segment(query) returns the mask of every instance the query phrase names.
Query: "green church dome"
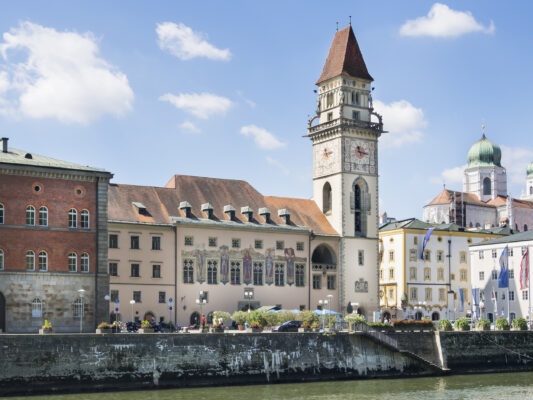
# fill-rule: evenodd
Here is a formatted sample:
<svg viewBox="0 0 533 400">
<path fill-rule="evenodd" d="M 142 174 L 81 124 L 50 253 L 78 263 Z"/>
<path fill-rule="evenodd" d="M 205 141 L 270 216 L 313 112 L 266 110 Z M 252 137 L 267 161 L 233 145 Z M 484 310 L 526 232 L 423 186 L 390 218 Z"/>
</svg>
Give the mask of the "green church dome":
<svg viewBox="0 0 533 400">
<path fill-rule="evenodd" d="M 496 166 L 501 167 L 500 160 L 501 162 L 501 150 L 499 146 L 486 138 L 483 133 L 482 139 L 473 144 L 468 153 L 467 158 L 468 164 L 468 168 L 475 167 Z"/>
<path fill-rule="evenodd" d="M 527 167 L 527 176 L 529 177 L 533 177 L 533 162 L 530 162 Z"/>
</svg>

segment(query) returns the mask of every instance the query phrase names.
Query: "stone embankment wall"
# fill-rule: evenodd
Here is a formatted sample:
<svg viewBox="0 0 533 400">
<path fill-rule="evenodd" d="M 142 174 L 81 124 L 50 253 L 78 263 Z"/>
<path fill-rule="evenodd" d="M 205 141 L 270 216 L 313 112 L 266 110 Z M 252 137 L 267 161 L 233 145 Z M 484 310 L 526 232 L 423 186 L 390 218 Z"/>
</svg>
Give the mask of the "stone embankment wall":
<svg viewBox="0 0 533 400">
<path fill-rule="evenodd" d="M 434 371 L 421 362 L 384 347 L 359 334 L 349 334 L 343 333 L 334 335 L 277 333 L 273 334 L 156 334 L 68 335 L 0 335 L 0 395 L 107 390 L 244 384 L 249 383 L 294 382 L 326 380 L 430 375 Z"/>
</svg>

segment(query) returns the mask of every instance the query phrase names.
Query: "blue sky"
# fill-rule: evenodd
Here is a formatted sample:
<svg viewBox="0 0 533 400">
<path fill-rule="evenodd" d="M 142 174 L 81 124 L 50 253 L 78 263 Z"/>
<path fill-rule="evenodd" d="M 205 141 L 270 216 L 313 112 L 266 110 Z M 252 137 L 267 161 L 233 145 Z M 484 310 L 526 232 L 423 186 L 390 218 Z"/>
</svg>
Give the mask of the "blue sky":
<svg viewBox="0 0 533 400">
<path fill-rule="evenodd" d="M 388 131 L 380 148 L 380 208 L 396 218 L 421 217 L 422 207 L 440 191 L 444 180 L 449 188 L 460 189 L 461 171 L 469 146 L 481 137 L 481 123 L 485 120 L 487 137 L 502 146 L 504 166 L 508 168 L 510 193 L 518 197 L 525 186 L 525 167 L 533 158 L 530 123 L 533 61 L 530 42 L 533 37 L 531 1 L 515 1 L 511 7 L 501 2 L 455 1 L 437 4 L 431 1 L 302 1 L 255 2 L 185 1 L 136 2 L 116 1 L 66 2 L 12 2 L 0 12 L 0 136 L 10 137 L 10 146 L 61 159 L 104 168 L 116 174 L 113 182 L 163 186 L 174 173 L 247 180 L 265 195 L 309 198 L 312 193 L 312 148 L 306 135 L 306 122 L 317 104 L 313 91 L 334 35 L 336 20 L 341 28 L 347 26 L 349 14 L 370 74 L 374 77 L 375 96 Z"/>
</svg>

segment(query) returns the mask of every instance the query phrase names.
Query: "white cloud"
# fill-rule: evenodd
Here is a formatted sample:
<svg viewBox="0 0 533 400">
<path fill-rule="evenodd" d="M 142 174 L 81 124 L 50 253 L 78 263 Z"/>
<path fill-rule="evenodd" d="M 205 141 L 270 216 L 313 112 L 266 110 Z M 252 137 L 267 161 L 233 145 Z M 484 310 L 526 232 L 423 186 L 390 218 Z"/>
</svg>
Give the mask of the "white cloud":
<svg viewBox="0 0 533 400">
<path fill-rule="evenodd" d="M 494 23 L 492 21 L 487 28 L 475 20 L 470 11 L 456 11 L 441 3 L 435 3 L 426 16 L 407 21 L 400 29 L 400 34 L 404 36 L 420 36 L 443 37 L 458 37 L 462 35 L 474 32 L 480 32 L 488 34 L 494 33 L 495 29 Z"/>
<path fill-rule="evenodd" d="M 522 147 L 510 147 L 501 145 L 502 155 L 501 165 L 506 168 L 509 183 L 525 186 L 526 176 L 526 169 L 528 164 L 533 161 L 533 150 Z"/>
<path fill-rule="evenodd" d="M 423 136 L 422 130 L 427 124 L 422 109 L 414 107 L 412 104 L 405 100 L 401 100 L 387 104 L 377 100 L 373 103 L 376 112 L 383 116 L 384 127 L 389 133 L 384 134 L 380 142 L 383 147 L 400 147 L 404 144 L 418 142 Z"/>
<path fill-rule="evenodd" d="M 4 61 L 0 68 L 0 92 L 4 89 L 4 114 L 8 109 L 13 114 L 33 118 L 55 118 L 64 123 L 77 123 L 86 124 L 106 114 L 120 116 L 131 110 L 134 96 L 126 75 L 100 57 L 97 41 L 92 33 L 79 34 L 75 32 L 59 32 L 54 29 L 28 22 L 24 22 L 2 35 L 4 42 L 0 42 L 0 53 Z M 10 62 L 12 53 L 17 62 Z"/>
<path fill-rule="evenodd" d="M 240 133 L 246 136 L 252 136 L 257 146 L 265 150 L 272 150 L 285 147 L 286 143 L 282 142 L 276 138 L 273 134 L 266 130 L 262 128 L 258 127 L 254 125 L 249 125 L 241 127 Z"/>
<path fill-rule="evenodd" d="M 201 132 L 201 131 L 193 122 L 189 121 L 184 121 L 183 123 L 179 125 L 179 127 L 182 131 L 193 134 L 197 134 Z"/>
<path fill-rule="evenodd" d="M 430 177 L 430 183 L 437 184 L 441 184 L 439 185 L 446 184 L 447 186 L 454 185 L 458 185 L 462 184 L 463 179 L 464 171 L 467 166 L 463 165 L 464 166 L 455 167 L 443 170 L 440 176 L 436 177 Z"/>
<path fill-rule="evenodd" d="M 198 32 L 194 32 L 191 28 L 181 23 L 177 24 L 170 22 L 157 23 L 156 32 L 158 36 L 158 44 L 161 50 L 167 51 L 171 54 L 183 60 L 189 60 L 198 57 L 205 57 L 209 59 L 228 61 L 231 57 L 231 53 L 229 49 L 218 49 L 206 41 L 207 35 Z"/>
<path fill-rule="evenodd" d="M 175 107 L 195 116 L 202 119 L 207 119 L 215 114 L 220 114 L 224 115 L 229 110 L 233 103 L 227 98 L 204 92 L 205 93 L 191 93 L 189 94 L 183 93 L 176 95 L 168 93 L 159 97 L 159 101 L 166 101 L 174 105 Z"/>
<path fill-rule="evenodd" d="M 289 175 L 290 173 L 289 169 L 283 164 L 278 160 L 274 159 L 270 157 L 266 157 L 266 161 L 271 165 L 276 167 L 277 168 L 285 175 Z"/>
</svg>

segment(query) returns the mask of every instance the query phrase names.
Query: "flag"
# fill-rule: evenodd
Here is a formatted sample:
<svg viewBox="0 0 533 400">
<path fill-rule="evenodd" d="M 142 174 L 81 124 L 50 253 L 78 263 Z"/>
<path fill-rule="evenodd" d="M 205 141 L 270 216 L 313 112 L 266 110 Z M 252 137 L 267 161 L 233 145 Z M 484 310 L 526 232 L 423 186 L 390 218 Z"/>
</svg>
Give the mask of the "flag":
<svg viewBox="0 0 533 400">
<path fill-rule="evenodd" d="M 529 257 L 528 252 L 529 248 L 527 247 L 526 246 L 526 250 L 522 258 L 520 266 L 520 286 L 521 290 L 523 290 L 529 287 Z"/>
<path fill-rule="evenodd" d="M 464 289 L 462 288 L 459 289 L 460 299 L 460 310 L 458 311 L 463 312 L 464 310 Z"/>
<path fill-rule="evenodd" d="M 497 297 L 496 293 L 494 289 L 494 287 L 492 287 L 492 299 L 494 303 L 494 311 L 497 315 Z"/>
<path fill-rule="evenodd" d="M 500 266 L 500 273 L 498 277 L 498 288 L 508 288 L 509 286 L 508 267 L 508 246 L 506 245 L 502 252 L 499 260 Z"/>
<path fill-rule="evenodd" d="M 478 288 L 474 288 L 473 290 L 472 288 L 472 293 L 473 305 L 474 307 L 478 307 L 479 305 L 479 299 L 480 289 Z"/>
<path fill-rule="evenodd" d="M 428 241 L 435 228 L 430 228 L 427 232 L 424 239 L 421 253 L 420 254 L 420 259 L 423 260 L 424 260 L 424 251 L 426 247 Z"/>
</svg>

